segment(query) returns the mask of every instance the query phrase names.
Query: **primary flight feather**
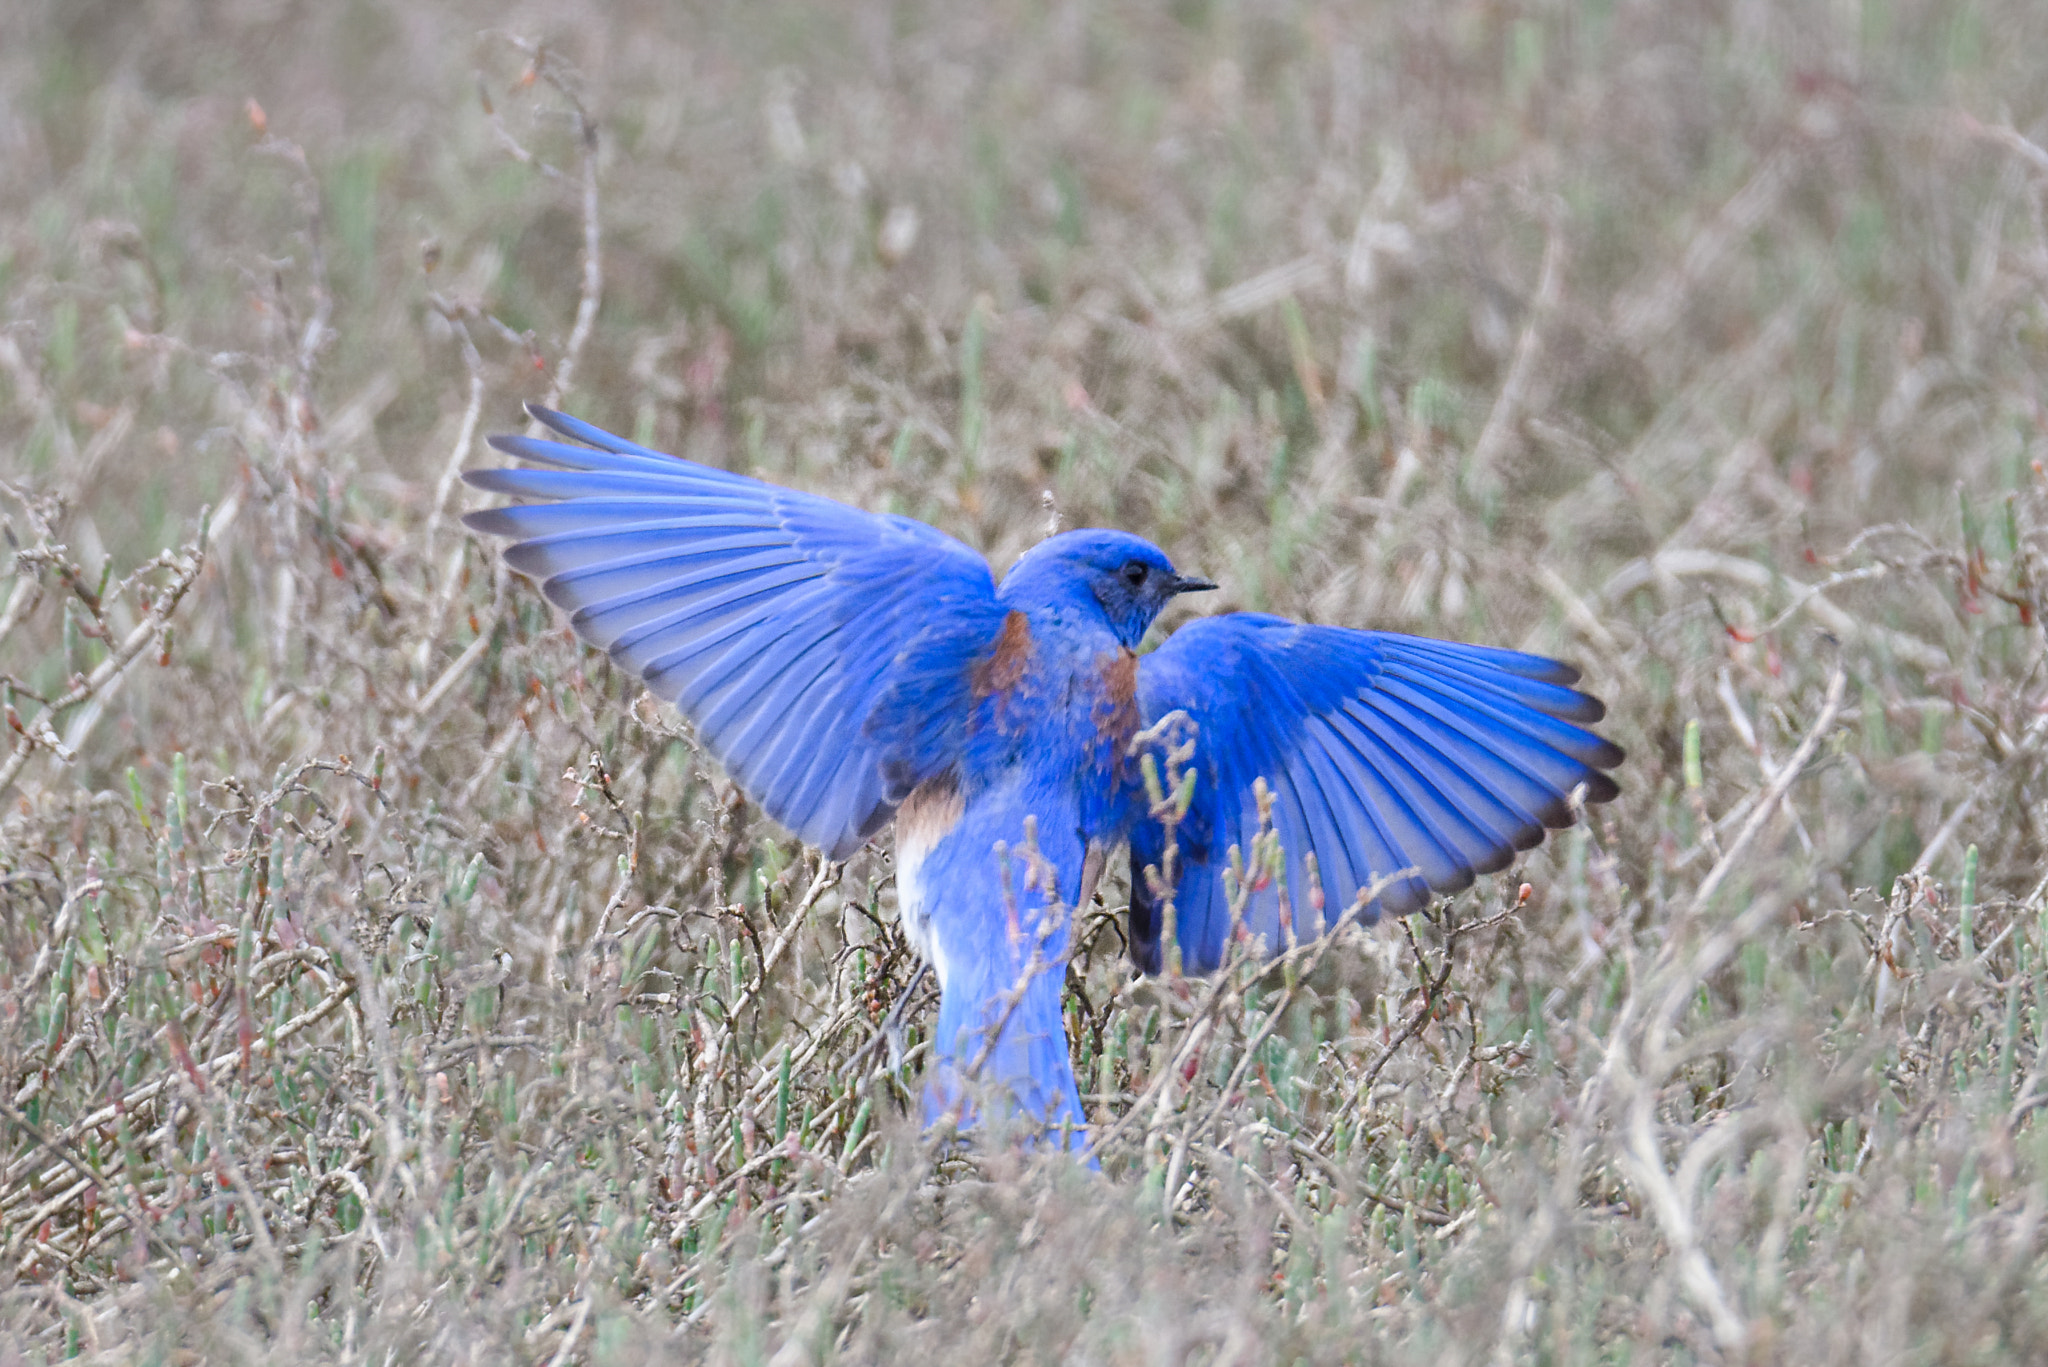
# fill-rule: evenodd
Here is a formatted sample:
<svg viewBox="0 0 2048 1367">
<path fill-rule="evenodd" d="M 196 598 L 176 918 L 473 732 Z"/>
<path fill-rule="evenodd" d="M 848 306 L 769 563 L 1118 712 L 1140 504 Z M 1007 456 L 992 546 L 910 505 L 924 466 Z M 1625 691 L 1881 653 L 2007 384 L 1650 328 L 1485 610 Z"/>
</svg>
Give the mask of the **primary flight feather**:
<svg viewBox="0 0 2048 1367">
<path fill-rule="evenodd" d="M 654 452 L 548 408 L 530 407 L 533 418 L 574 442 L 494 435 L 496 449 L 543 467 L 469 471 L 472 486 L 530 501 L 469 514 L 472 529 L 511 539 L 507 562 L 537 580 L 578 631 L 692 719 L 702 744 L 772 817 L 837 860 L 893 822 L 902 923 L 942 986 L 927 1113 L 972 1115 L 971 1088 L 1077 1143 L 1085 1131 L 1059 1005 L 1071 916 L 1114 847 L 1132 849 L 1131 946 L 1143 970 L 1160 969 L 1166 892 L 1185 969 L 1207 973 L 1222 961 L 1233 924 L 1232 877 L 1260 835 L 1262 788 L 1281 859 L 1236 896 L 1239 926 L 1275 951 L 1320 932 L 1361 896 L 1360 920 L 1405 913 L 1506 863 L 1575 816 L 1572 800 L 1609 801 L 1622 751 L 1589 729 L 1605 711 L 1566 664 L 1516 652 L 1234 612 L 1189 622 L 1151 654 L 1134 653 L 1156 615 L 1178 594 L 1216 587 L 1176 571 L 1161 550 L 1128 533 L 1094 529 L 1049 536 L 997 581 L 983 557 L 939 530 Z M 1138 731 L 1178 711 L 1192 723 L 1194 792 L 1173 832 L 1179 875 L 1169 890 L 1144 874 L 1163 865 L 1167 828 L 1154 815 L 1131 744 Z"/>
</svg>

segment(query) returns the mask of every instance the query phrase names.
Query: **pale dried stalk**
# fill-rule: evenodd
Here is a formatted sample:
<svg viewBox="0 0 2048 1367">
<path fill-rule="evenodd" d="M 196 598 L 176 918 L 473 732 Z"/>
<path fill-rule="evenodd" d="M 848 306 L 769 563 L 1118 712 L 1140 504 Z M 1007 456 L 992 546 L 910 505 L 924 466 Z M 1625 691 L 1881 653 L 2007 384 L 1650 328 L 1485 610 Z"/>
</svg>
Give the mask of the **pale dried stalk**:
<svg viewBox="0 0 2048 1367">
<path fill-rule="evenodd" d="M 1468 478 L 1473 488 L 1488 488 L 1497 478 L 1496 468 L 1509 451 L 1532 388 L 1542 348 L 1542 331 L 1558 307 L 1562 294 L 1565 253 L 1563 228 L 1554 220 L 1549 226 L 1536 293 L 1530 305 L 1529 316 L 1518 339 L 1507 374 L 1469 459 Z"/>
<path fill-rule="evenodd" d="M 343 981 L 325 998 L 279 1027 L 273 1034 L 253 1041 L 250 1049 L 251 1057 L 269 1057 L 275 1048 L 324 1019 L 353 995 L 356 989 L 354 982 Z M 114 1123 L 123 1109 L 133 1109 L 154 1100 L 184 1074 L 175 1071 L 124 1094 L 120 1105 L 105 1106 L 72 1123 L 57 1137 L 61 1142 L 72 1143 L 88 1130 Z M 196 1066 L 202 1077 L 208 1080 L 239 1067 L 242 1053 L 239 1047 Z M 10 1185 L 21 1177 L 26 1159 L 7 1170 L 6 1179 Z"/>
<path fill-rule="evenodd" d="M 83 703 L 109 695 L 129 666 L 169 628 L 172 615 L 198 577 L 206 561 L 207 514 L 202 511 L 200 535 L 184 551 L 184 560 L 144 617 L 103 661 L 87 676 L 50 703 L 20 736 L 5 762 L 0 762 L 0 796 L 6 795 L 34 750 L 47 747 L 68 761 L 69 756 L 48 723 Z"/>
<path fill-rule="evenodd" d="M 468 396 L 456 438 L 437 482 L 433 500 L 422 538 L 430 553 L 439 533 L 450 496 L 473 447 L 482 409 L 485 388 L 482 361 L 459 308 L 431 294 L 428 301 L 452 327 L 458 340 L 468 378 Z M 445 604 L 429 619 L 438 623 L 445 611 Z M 451 574 L 445 578 L 452 585 L 455 576 Z"/>
</svg>

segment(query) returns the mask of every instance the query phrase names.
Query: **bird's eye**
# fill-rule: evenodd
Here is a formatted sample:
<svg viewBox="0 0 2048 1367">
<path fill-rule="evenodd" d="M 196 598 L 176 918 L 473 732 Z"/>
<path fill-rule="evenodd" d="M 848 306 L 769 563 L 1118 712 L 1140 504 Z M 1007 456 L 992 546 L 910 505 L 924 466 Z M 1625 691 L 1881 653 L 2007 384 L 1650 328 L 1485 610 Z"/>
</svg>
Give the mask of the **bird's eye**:
<svg viewBox="0 0 2048 1367">
<path fill-rule="evenodd" d="M 1142 587 L 1146 581 L 1149 573 L 1149 567 L 1141 561 L 1130 561 L 1121 569 L 1121 576 L 1132 587 Z"/>
</svg>

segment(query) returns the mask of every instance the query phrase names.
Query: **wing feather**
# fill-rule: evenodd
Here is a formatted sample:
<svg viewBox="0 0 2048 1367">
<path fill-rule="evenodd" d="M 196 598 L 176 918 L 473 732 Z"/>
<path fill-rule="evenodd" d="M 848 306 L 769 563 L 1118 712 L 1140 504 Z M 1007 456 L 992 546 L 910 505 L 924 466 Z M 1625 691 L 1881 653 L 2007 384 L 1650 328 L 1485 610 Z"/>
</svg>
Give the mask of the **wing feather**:
<svg viewBox="0 0 2048 1367">
<path fill-rule="evenodd" d="M 464 478 L 478 489 L 535 501 L 471 513 L 468 526 L 516 542 L 505 552 L 512 567 L 542 581 L 545 596 L 570 613 L 571 626 L 696 722 L 701 743 L 769 814 L 834 857 L 843 857 L 889 818 L 909 789 L 953 763 L 965 738 L 974 665 L 993 651 L 1003 617 L 987 562 L 961 543 L 909 518 L 878 515 L 655 452 L 563 414 L 532 407 L 535 420 L 582 445 L 529 436 L 493 436 L 496 449 L 543 467 L 470 471 Z"/>
<path fill-rule="evenodd" d="M 1184 964 L 1199 972 L 1220 963 L 1230 922 L 1228 882 L 1232 848 L 1249 851 L 1260 828 L 1254 786 L 1263 777 L 1272 792 L 1272 825 L 1286 852 L 1286 885 L 1253 890 L 1243 906 L 1246 929 L 1282 950 L 1285 924 L 1306 936 L 1329 924 L 1373 882 L 1412 869 L 1365 907 L 1364 919 L 1413 911 L 1432 895 L 1461 889 L 1572 819 L 1571 793 L 1582 788 L 1587 802 L 1609 801 L 1619 790 L 1606 771 L 1622 762 L 1622 750 L 1586 727 L 1605 716 L 1599 700 L 1575 689 L 1578 671 L 1542 656 L 1386 633 L 1301 625 L 1265 615 L 1227 614 L 1190 623 L 1139 664 L 1139 705 L 1148 724 L 1178 708 L 1197 723 L 1195 798 L 1179 832 L 1182 875 L 1174 892 Z M 1141 967 L 1158 968 L 1163 911 L 1141 872 L 1164 855 L 1164 830 L 1147 817 L 1133 830 L 1133 946 Z M 1307 894 L 1306 859 L 1313 854 L 1324 897 L 1320 909 Z"/>
</svg>

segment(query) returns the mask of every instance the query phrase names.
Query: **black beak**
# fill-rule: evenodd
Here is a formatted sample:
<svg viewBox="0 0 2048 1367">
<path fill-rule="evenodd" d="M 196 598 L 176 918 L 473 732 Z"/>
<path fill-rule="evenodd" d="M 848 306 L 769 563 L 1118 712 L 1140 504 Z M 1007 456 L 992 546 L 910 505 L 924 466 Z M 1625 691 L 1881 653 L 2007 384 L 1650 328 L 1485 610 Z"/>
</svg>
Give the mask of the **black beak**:
<svg viewBox="0 0 2048 1367">
<path fill-rule="evenodd" d="M 1219 586 L 1214 582 L 1198 577 L 1176 575 L 1173 590 L 1175 594 L 1216 590 Z"/>
</svg>

